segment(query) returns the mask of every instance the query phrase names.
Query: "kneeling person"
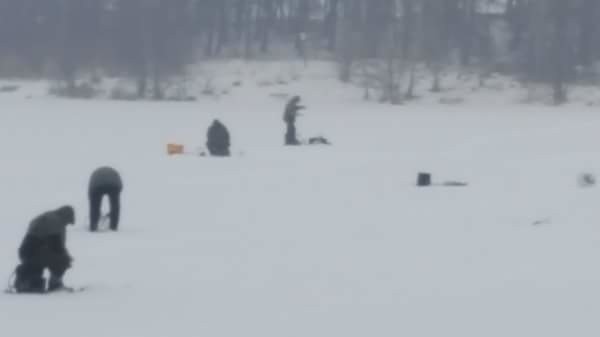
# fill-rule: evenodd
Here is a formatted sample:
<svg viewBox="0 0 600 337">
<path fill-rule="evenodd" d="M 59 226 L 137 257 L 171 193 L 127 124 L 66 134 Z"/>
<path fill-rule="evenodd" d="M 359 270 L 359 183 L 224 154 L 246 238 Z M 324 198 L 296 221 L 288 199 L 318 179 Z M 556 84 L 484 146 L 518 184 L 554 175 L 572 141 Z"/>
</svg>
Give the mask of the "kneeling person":
<svg viewBox="0 0 600 337">
<path fill-rule="evenodd" d="M 71 267 L 71 257 L 66 247 L 66 226 L 75 222 L 75 214 L 72 206 L 64 206 L 56 210 L 45 212 L 32 220 L 19 249 L 19 255 L 21 263 L 16 269 L 15 290 L 20 293 L 40 293 L 57 290 L 63 288 L 63 277 L 67 269 Z M 50 277 L 47 288 L 43 273 L 46 268 L 50 270 Z"/>
</svg>

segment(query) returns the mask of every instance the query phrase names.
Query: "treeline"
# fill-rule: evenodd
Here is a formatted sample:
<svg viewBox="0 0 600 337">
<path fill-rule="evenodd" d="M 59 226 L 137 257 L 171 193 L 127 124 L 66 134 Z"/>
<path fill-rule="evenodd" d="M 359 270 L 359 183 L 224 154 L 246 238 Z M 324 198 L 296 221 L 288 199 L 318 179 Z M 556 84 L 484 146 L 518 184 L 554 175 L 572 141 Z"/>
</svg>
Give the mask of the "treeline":
<svg viewBox="0 0 600 337">
<path fill-rule="evenodd" d="M 344 11 L 339 20 L 337 37 L 340 42 L 337 54 L 341 62 L 341 79 L 346 80 L 355 74 L 362 74 L 377 81 L 382 100 L 397 102 L 409 99 L 414 96 L 415 67 L 425 64 L 432 75 L 431 91 L 443 90 L 440 75 L 449 66 L 479 73 L 482 82 L 492 72 L 510 73 L 523 82 L 547 84 L 552 88 L 553 100 L 557 105 L 567 100 L 566 84 L 578 80 L 596 80 L 595 64 L 600 58 L 600 1 L 593 0 L 371 0 L 340 0 Z"/>
<path fill-rule="evenodd" d="M 431 90 L 443 90 L 440 75 L 446 68 L 456 66 L 481 73 L 482 81 L 487 73 L 498 72 L 509 73 L 524 81 L 549 84 L 553 89 L 554 102 L 561 103 L 567 99 L 566 85 L 572 81 L 595 78 L 594 64 L 600 59 L 600 1 L 593 0 L 229 0 L 0 0 L 0 76 L 52 77 L 62 82 L 68 90 L 75 90 L 82 75 L 91 73 L 129 77 L 137 83 L 137 92 L 140 97 L 162 98 L 165 79 L 185 71 L 186 66 L 207 58 L 326 57 L 340 61 L 340 80 L 374 81 L 382 101 L 397 102 L 414 97 L 415 68 L 424 66 L 432 75 Z"/>
</svg>

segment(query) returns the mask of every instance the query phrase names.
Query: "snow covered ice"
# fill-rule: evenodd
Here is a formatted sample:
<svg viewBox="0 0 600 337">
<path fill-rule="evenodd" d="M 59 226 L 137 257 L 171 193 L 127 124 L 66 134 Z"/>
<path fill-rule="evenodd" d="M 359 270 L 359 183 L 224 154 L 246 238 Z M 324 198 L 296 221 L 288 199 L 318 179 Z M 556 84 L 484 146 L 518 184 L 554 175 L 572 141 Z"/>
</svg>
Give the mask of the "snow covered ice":
<svg viewBox="0 0 600 337">
<path fill-rule="evenodd" d="M 301 80 L 277 89 L 256 86 L 249 81 L 222 99 L 201 98 L 198 102 L 172 103 L 61 100 L 40 95 L 34 83 L 30 100 L 19 93 L 0 96 L 0 139 L 2 146 L 0 234 L 0 276 L 8 277 L 17 263 L 17 249 L 30 219 L 40 212 L 71 202 L 77 210 L 77 224 L 69 229 L 68 245 L 76 261 L 64 280 L 70 285 L 89 285 L 89 291 L 73 295 L 33 296 L 0 296 L 0 336 L 38 336 L 52 330 L 62 337 L 269 336 L 413 336 L 489 336 L 599 336 L 600 304 L 598 257 L 600 253 L 600 190 L 578 187 L 577 178 L 583 171 L 597 174 L 600 116 L 595 108 L 574 104 L 559 108 L 512 104 L 488 104 L 483 100 L 450 107 L 429 102 L 394 107 L 361 101 L 360 91 L 337 83 L 332 75 L 304 74 Z M 119 169 L 125 182 L 120 232 L 87 233 L 87 182 L 92 169 L 107 164 Z M 206 128 L 216 116 L 231 130 L 234 158 L 166 156 L 165 145 L 170 142 L 203 147 Z M 297 123 L 301 136 L 325 135 L 334 146 L 283 147 L 283 100 L 271 95 L 275 90 L 301 94 L 308 109 Z M 468 187 L 415 187 L 416 176 L 419 171 L 431 172 L 434 181 L 455 180 L 469 182 Z"/>
</svg>

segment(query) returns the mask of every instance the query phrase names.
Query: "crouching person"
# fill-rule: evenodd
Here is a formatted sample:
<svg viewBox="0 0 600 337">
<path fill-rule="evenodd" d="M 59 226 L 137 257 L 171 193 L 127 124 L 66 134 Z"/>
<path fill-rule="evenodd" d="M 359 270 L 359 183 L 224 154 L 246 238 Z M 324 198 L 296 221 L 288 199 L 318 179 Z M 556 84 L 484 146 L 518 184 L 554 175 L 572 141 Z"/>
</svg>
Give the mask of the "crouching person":
<svg viewBox="0 0 600 337">
<path fill-rule="evenodd" d="M 208 129 L 207 134 L 207 141 L 206 145 L 210 155 L 215 156 L 230 156 L 230 137 L 229 132 L 225 126 L 220 121 L 215 119 L 211 125 Z"/>
<path fill-rule="evenodd" d="M 97 231 L 100 218 L 101 207 L 104 196 L 108 196 L 110 207 L 109 215 L 110 219 L 110 229 L 114 231 L 118 230 L 120 215 L 120 197 L 123 187 L 122 179 L 117 171 L 111 167 L 100 167 L 92 173 L 89 184 L 88 193 L 90 208 L 90 231 Z"/>
<path fill-rule="evenodd" d="M 64 206 L 54 210 L 43 213 L 32 220 L 19 249 L 19 255 L 21 263 L 17 268 L 14 286 L 17 293 L 40 293 L 58 290 L 64 288 L 63 279 L 64 274 L 71 266 L 71 257 L 66 247 L 66 226 L 75 222 L 75 216 L 74 209 L 70 206 Z M 45 269 L 49 269 L 50 275 L 47 287 L 43 274 Z"/>
</svg>

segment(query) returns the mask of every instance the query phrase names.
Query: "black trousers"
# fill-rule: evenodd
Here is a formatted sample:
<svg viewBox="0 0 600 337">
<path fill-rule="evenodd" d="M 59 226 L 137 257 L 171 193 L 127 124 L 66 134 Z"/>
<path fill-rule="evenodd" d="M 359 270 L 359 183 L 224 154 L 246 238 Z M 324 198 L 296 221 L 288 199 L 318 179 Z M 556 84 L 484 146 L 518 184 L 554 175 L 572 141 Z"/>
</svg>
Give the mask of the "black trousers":
<svg viewBox="0 0 600 337">
<path fill-rule="evenodd" d="M 71 265 L 71 258 L 66 255 L 50 253 L 35 258 L 22 260 L 19 269 L 21 274 L 20 276 L 28 280 L 37 280 L 42 279 L 44 269 L 48 268 L 50 272 L 51 278 L 63 279 L 62 278 L 68 268 L 69 269 Z"/>
<path fill-rule="evenodd" d="M 299 141 L 297 140 L 295 123 L 291 122 L 288 122 L 287 124 L 286 122 L 287 128 L 285 136 L 285 144 L 288 145 L 298 145 Z"/>
<path fill-rule="evenodd" d="M 67 270 L 71 265 L 71 259 L 64 246 L 59 235 L 45 237 L 43 238 L 27 235 L 24 239 L 19 250 L 19 255 L 21 262 L 16 272 L 16 288 L 29 291 L 45 291 L 45 283 L 43 277 L 43 273 L 46 268 L 49 269 L 51 279 L 61 279 Z"/>
<path fill-rule="evenodd" d="M 120 216 L 120 197 L 121 189 L 113 186 L 103 186 L 96 188 L 89 191 L 90 215 L 90 231 L 97 231 L 100 218 L 101 206 L 104 196 L 108 196 L 110 207 L 110 211 L 109 215 L 110 219 L 110 229 L 116 231 L 118 228 Z"/>
</svg>

